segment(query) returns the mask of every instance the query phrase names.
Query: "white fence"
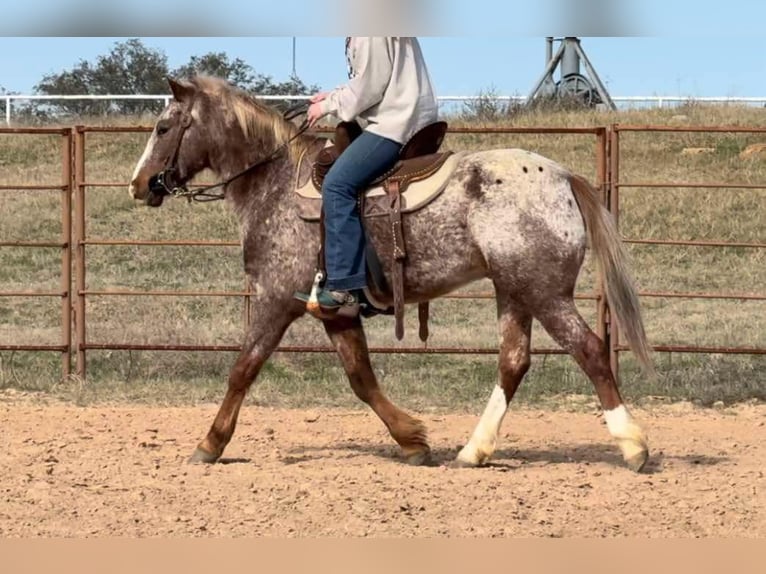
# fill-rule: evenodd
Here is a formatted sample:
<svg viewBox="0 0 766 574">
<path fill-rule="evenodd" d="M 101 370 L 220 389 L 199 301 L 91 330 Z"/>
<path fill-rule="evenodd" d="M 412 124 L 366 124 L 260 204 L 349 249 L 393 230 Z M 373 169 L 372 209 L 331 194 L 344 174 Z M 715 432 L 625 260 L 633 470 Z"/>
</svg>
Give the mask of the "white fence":
<svg viewBox="0 0 766 574">
<path fill-rule="evenodd" d="M 624 96 L 611 98 L 620 109 L 676 106 L 691 102 L 711 104 L 730 104 L 766 107 L 766 97 L 704 97 L 682 96 Z M 51 102 L 69 100 L 93 101 L 97 100 L 120 101 L 138 100 L 161 101 L 166 106 L 172 96 L 168 95 L 62 95 L 58 96 L 46 95 L 13 95 L 5 94 L 0 96 L 0 100 L 4 100 L 5 123 L 10 126 L 13 118 L 13 102 L 36 101 Z M 488 97 L 486 96 L 442 96 L 438 98 L 440 105 L 447 108 Z M 501 102 L 515 102 L 522 103 L 528 99 L 524 96 L 492 96 L 492 99 Z M 304 100 L 309 96 L 286 96 L 272 95 L 259 97 L 265 100 Z"/>
</svg>

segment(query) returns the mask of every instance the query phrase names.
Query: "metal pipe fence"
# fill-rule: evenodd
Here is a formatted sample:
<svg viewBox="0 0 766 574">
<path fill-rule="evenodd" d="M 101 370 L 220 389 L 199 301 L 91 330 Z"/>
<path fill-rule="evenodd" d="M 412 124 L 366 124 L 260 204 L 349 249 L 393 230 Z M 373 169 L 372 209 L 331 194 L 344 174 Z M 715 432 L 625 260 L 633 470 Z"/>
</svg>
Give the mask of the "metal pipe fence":
<svg viewBox="0 0 766 574">
<path fill-rule="evenodd" d="M 71 129 L 31 128 L 0 129 L 0 135 L 19 135 L 23 137 L 32 137 L 44 135 L 57 135 L 61 137 L 60 146 L 61 152 L 60 185 L 28 185 L 14 182 L 0 184 L 0 196 L 13 192 L 26 191 L 38 193 L 58 192 L 60 196 L 61 227 L 59 240 L 0 240 L 0 248 L 49 249 L 59 249 L 61 254 L 60 273 L 60 287 L 59 291 L 34 289 L 7 289 L 0 291 L 0 298 L 12 297 L 29 299 L 42 298 L 60 298 L 60 344 L 52 344 L 0 341 L 0 351 L 54 351 L 61 355 L 61 373 L 64 378 L 71 374 L 72 318 L 71 291 L 72 262 L 71 232 L 73 133 Z"/>
<path fill-rule="evenodd" d="M 85 144 L 88 133 L 138 133 L 148 131 L 152 128 L 121 128 L 77 126 L 75 130 L 76 145 L 75 176 L 76 195 L 74 220 L 75 274 L 75 298 L 76 316 L 74 349 L 76 358 L 76 375 L 85 378 L 87 369 L 86 357 L 89 350 L 224 351 L 239 351 L 239 345 L 171 344 L 134 344 L 106 341 L 92 341 L 87 334 L 87 298 L 95 296 L 144 296 L 149 295 L 165 297 L 230 297 L 243 299 L 243 314 L 245 327 L 249 324 L 251 316 L 249 284 L 245 280 L 246 288 L 238 291 L 186 290 L 138 290 L 110 289 L 92 290 L 87 288 L 87 247 L 92 246 L 138 246 L 233 247 L 240 243 L 227 241 L 173 240 L 152 241 L 118 238 L 88 237 L 86 215 L 87 189 L 97 187 L 107 188 L 127 185 L 123 183 L 91 181 L 85 175 Z M 603 187 L 606 163 L 605 155 L 606 129 L 602 127 L 590 128 L 452 128 L 449 133 L 462 134 L 567 134 L 594 136 L 594 155 L 596 159 L 598 186 Z M 372 346 L 370 352 L 378 354 L 431 354 L 484 355 L 497 353 L 497 348 L 481 348 L 418 346 Z M 308 345 L 302 346 L 280 345 L 275 352 L 288 353 L 329 353 L 335 350 L 328 345 Z M 464 299 L 470 298 L 489 299 L 493 297 L 493 293 L 454 293 L 445 298 Z M 590 299 L 599 303 L 604 299 L 601 293 L 578 294 L 578 299 Z M 549 348 L 532 349 L 535 354 L 562 354 L 561 349 Z"/>
<path fill-rule="evenodd" d="M 741 126 L 682 126 L 613 124 L 609 129 L 610 165 L 608 192 L 609 207 L 619 225 L 621 191 L 628 188 L 643 189 L 738 189 L 766 191 L 766 184 L 751 184 L 732 182 L 648 182 L 626 181 L 621 178 L 620 171 L 626 162 L 621 158 L 621 133 L 649 133 L 746 134 L 766 134 L 766 128 Z M 623 241 L 628 244 L 653 245 L 672 248 L 682 246 L 695 247 L 765 249 L 766 244 L 761 242 L 751 242 L 708 240 L 655 239 L 623 237 Z M 752 293 L 732 292 L 728 293 L 706 292 L 671 292 L 652 290 L 641 290 L 639 296 L 645 298 L 670 298 L 751 301 L 766 301 L 766 293 Z M 672 344 L 656 345 L 651 347 L 656 352 L 679 353 L 728 354 L 742 354 L 761 355 L 766 354 L 766 347 L 760 346 L 737 347 L 729 346 Z M 619 374 L 619 354 L 630 349 L 621 343 L 619 331 L 614 328 L 609 343 L 612 368 L 615 373 Z"/>
<path fill-rule="evenodd" d="M 61 135 L 61 185 L 53 186 L 2 183 L 0 193 L 15 190 L 40 191 L 58 191 L 61 196 L 61 240 L 24 240 L 0 242 L 0 248 L 61 249 L 60 290 L 0 290 L 0 297 L 61 297 L 61 326 L 60 345 L 42 345 L 0 341 L 0 351 L 54 351 L 61 354 L 62 376 L 71 374 L 71 358 L 75 364 L 75 375 L 86 378 L 88 351 L 106 350 L 231 352 L 240 350 L 239 344 L 186 344 L 170 341 L 159 344 L 131 344 L 113 341 L 92 340 L 88 335 L 88 299 L 95 297 L 200 297 L 241 299 L 244 329 L 249 324 L 252 314 L 249 283 L 245 280 L 243 288 L 237 290 L 159 289 L 88 288 L 88 251 L 90 247 L 155 246 L 214 249 L 238 247 L 240 242 L 196 239 L 147 240 L 112 237 L 91 237 L 88 233 L 87 201 L 93 188 L 124 187 L 126 182 L 97 181 L 89 179 L 86 172 L 86 139 L 92 133 L 148 133 L 151 127 L 77 126 L 63 129 L 29 128 L 0 129 L 0 134 L 35 135 Z M 730 127 L 682 127 L 614 125 L 607 127 L 562 128 L 537 127 L 523 128 L 451 128 L 451 134 L 544 134 L 554 137 L 566 134 L 592 138 L 596 188 L 601 191 L 603 204 L 611 211 L 619 225 L 621 189 L 657 187 L 766 189 L 766 185 L 729 183 L 647 182 L 624 181 L 620 178 L 622 133 L 633 132 L 766 133 L 766 128 Z M 608 345 L 612 370 L 619 377 L 620 355 L 629 349 L 620 340 L 618 325 L 611 321 L 608 304 L 604 295 L 604 279 L 599 273 L 593 293 L 578 293 L 577 299 L 594 301 L 597 309 L 596 332 Z M 420 354 L 488 355 L 497 353 L 497 348 L 430 346 L 379 346 L 370 348 L 372 353 L 391 354 L 407 353 Z M 740 292 L 732 293 L 654 291 L 640 291 L 641 297 L 758 301 L 766 300 L 766 294 Z M 679 246 L 730 247 L 764 249 L 766 244 L 755 242 L 706 241 L 638 238 L 625 238 L 626 243 L 663 246 L 670 249 Z M 674 344 L 653 346 L 657 352 L 698 353 L 766 354 L 766 348 Z M 334 353 L 330 346 L 283 345 L 276 350 L 283 353 Z M 458 292 L 444 297 L 452 299 L 492 299 L 492 292 Z M 563 354 L 562 350 L 555 348 L 536 348 L 534 354 Z"/>
</svg>

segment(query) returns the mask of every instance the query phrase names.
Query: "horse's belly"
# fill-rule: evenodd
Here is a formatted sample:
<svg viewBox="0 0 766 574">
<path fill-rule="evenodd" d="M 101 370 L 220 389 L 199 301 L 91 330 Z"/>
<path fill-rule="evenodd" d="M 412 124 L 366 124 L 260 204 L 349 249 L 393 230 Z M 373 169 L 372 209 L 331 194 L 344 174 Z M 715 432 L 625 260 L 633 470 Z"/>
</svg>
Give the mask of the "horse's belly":
<svg viewBox="0 0 766 574">
<path fill-rule="evenodd" d="M 480 250 L 471 237 L 467 222 L 468 203 L 461 195 L 455 185 L 450 185 L 438 199 L 417 212 L 402 215 L 402 226 L 407 256 L 404 263 L 405 290 L 408 300 L 412 301 L 442 295 L 472 281 L 485 277 L 488 271 Z M 390 282 L 392 267 L 391 257 L 393 246 L 391 222 L 387 216 L 366 219 L 365 224 L 387 278 Z"/>
</svg>

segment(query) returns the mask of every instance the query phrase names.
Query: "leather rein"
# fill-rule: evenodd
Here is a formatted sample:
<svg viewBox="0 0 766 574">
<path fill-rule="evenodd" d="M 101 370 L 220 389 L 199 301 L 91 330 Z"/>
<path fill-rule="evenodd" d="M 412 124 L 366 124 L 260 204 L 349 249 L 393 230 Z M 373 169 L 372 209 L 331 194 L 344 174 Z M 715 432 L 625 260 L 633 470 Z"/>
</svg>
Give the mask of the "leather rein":
<svg viewBox="0 0 766 574">
<path fill-rule="evenodd" d="M 225 186 L 247 174 L 256 168 L 275 159 L 296 139 L 310 127 L 307 118 L 302 122 L 297 132 L 284 142 L 273 149 L 269 154 L 237 173 L 222 181 L 190 190 L 185 184 L 179 184 L 174 177 L 177 172 L 176 165 L 183 135 L 192 122 L 191 108 L 193 104 L 192 99 L 187 108 L 183 110 L 179 129 L 177 130 L 172 152 L 165 161 L 165 168 L 149 179 L 149 191 L 156 196 L 163 196 L 184 197 L 189 201 L 205 202 L 225 199 Z M 300 102 L 284 112 L 283 117 L 287 122 L 305 113 L 309 105 L 309 102 Z M 210 192 L 221 188 L 216 192 Z"/>
</svg>

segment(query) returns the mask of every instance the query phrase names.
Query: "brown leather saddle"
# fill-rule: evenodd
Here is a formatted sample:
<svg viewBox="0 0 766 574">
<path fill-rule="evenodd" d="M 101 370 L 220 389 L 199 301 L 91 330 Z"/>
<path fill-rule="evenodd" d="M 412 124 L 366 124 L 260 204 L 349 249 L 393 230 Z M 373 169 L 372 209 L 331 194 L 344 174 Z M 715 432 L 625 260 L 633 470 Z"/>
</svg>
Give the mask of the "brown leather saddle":
<svg viewBox="0 0 766 574">
<path fill-rule="evenodd" d="M 389 171 L 370 183 L 369 188 L 382 185 L 389 194 L 389 189 L 398 187 L 400 193 L 405 191 L 409 184 L 426 179 L 436 173 L 452 152 L 438 153 L 447 130 L 447 122 L 436 122 L 423 128 L 413 136 L 401 150 L 399 160 Z M 333 144 L 321 150 L 315 160 L 312 171 L 312 181 L 315 187 L 320 190 L 325 176 L 340 155 L 362 131 L 357 122 L 340 122 L 336 128 Z"/>
<path fill-rule="evenodd" d="M 439 171 L 451 155 L 451 151 L 439 152 L 448 128 L 447 122 L 439 121 L 426 126 L 414 135 L 402 148 L 399 160 L 390 170 L 371 183 L 369 187 L 382 187 L 385 191 L 385 211 L 389 214 L 393 249 L 388 255 L 391 261 L 392 277 L 387 289 L 393 300 L 393 313 L 395 317 L 395 332 L 397 339 L 402 340 L 404 333 L 403 321 L 404 313 L 404 265 L 407 254 L 401 221 L 402 205 L 402 193 L 413 183 L 428 179 Z M 363 130 L 356 122 L 341 122 L 336 127 L 333 145 L 323 148 L 317 155 L 312 167 L 311 178 L 315 188 L 320 191 L 325 176 L 340 155 Z M 428 337 L 428 302 L 419 303 L 418 314 L 420 324 L 419 337 L 424 343 Z M 319 266 L 324 270 L 324 240 L 323 221 L 319 219 L 322 226 Z M 372 259 L 370 272 L 375 270 L 377 256 L 368 244 L 368 260 Z M 364 203 L 365 195 L 360 192 L 360 212 L 365 213 Z"/>
</svg>

